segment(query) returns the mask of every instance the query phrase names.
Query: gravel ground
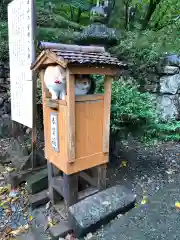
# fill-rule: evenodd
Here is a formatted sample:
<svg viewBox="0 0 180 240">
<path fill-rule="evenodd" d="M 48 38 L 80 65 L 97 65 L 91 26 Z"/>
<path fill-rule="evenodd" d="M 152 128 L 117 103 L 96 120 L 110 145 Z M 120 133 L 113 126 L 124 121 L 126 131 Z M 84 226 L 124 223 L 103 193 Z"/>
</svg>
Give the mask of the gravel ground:
<svg viewBox="0 0 180 240">
<path fill-rule="evenodd" d="M 126 186 L 136 193 L 137 197 L 137 208 L 132 210 L 125 216 L 119 216 L 110 223 L 99 230 L 93 235 L 94 239 L 103 240 L 109 239 L 120 240 L 118 239 L 127 240 L 163 239 L 166 240 L 173 239 L 180 240 L 179 217 L 179 210 L 175 208 L 175 202 L 180 200 L 179 196 L 180 190 L 179 191 L 180 181 L 180 144 L 171 142 L 146 149 L 140 148 L 122 156 L 114 161 L 109 172 L 108 181 L 109 185 L 117 184 L 118 183 Z M 119 164 L 121 167 L 118 168 Z"/>
<path fill-rule="evenodd" d="M 142 197 L 143 193 L 147 193 L 147 195 L 151 196 L 164 187 L 166 184 L 174 181 L 175 174 L 179 173 L 180 167 L 180 143 L 175 143 L 169 142 L 160 145 L 145 149 L 145 148 L 140 147 L 132 151 L 127 154 L 121 155 L 119 159 L 114 160 L 110 167 L 108 174 L 108 185 L 110 186 L 118 183 L 126 186 L 136 193 L 138 202 Z"/>
<path fill-rule="evenodd" d="M 131 189 L 135 192 L 137 196 L 138 204 L 141 204 L 142 198 L 146 195 L 150 198 L 156 193 L 165 187 L 168 183 L 172 183 L 176 181 L 180 168 L 180 144 L 176 143 L 168 142 L 168 143 L 155 146 L 149 148 L 141 147 L 120 154 L 120 157 L 112 160 L 111 161 L 108 172 L 108 187 L 117 184 L 121 184 Z M 6 224 L 9 228 L 5 238 L 4 236 L 0 236 L 0 240 L 4 240 L 8 239 L 9 233 L 14 230 L 20 228 L 20 224 L 27 228 L 28 221 L 27 214 L 28 216 L 27 201 L 28 197 L 25 192 L 23 186 L 19 191 L 19 195 L 15 202 L 16 203 L 9 204 L 12 202 L 8 199 L 8 206 L 4 209 L 0 206 L 0 234 L 4 233 L 4 228 L 3 224 L 7 223 Z M 9 190 L 5 193 L 7 194 L 2 193 L 0 194 L 1 202 L 3 197 L 6 201 L 10 193 Z M 0 177 L 1 190 L 4 185 L 2 174 Z M 89 235 L 87 239 L 96 239 L 96 233 L 93 235 Z M 4 142 L 0 141 L 0 145 L 7 147 L 8 138 L 7 142 L 3 141 Z M 1 146 L 0 151 L 0 156 L 4 150 Z M 17 223 L 17 219 L 23 219 Z M 10 211 L 6 210 L 9 209 L 12 213 L 6 214 Z M 13 212 L 16 212 L 14 217 Z M 15 208 L 19 210 L 15 211 Z"/>
</svg>

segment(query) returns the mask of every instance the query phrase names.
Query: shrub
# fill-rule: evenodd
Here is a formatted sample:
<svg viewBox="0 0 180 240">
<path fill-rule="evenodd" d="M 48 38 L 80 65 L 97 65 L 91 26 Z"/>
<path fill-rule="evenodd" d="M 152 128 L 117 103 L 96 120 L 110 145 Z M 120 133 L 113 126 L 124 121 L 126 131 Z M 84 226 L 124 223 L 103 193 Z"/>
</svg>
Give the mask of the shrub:
<svg viewBox="0 0 180 240">
<path fill-rule="evenodd" d="M 118 80 L 113 82 L 112 87 L 111 115 L 111 132 L 115 134 L 121 133 L 122 136 L 129 132 L 133 133 L 135 135 L 141 135 L 148 134 L 153 135 L 156 130 L 155 127 L 158 122 L 158 118 L 156 112 L 155 106 L 155 102 L 153 96 L 149 93 L 142 93 L 139 91 L 139 87 L 131 78 L 126 81 L 122 77 Z M 104 92 L 103 85 L 103 79 L 99 76 L 95 76 L 97 89 L 95 90 L 98 92 Z"/>
<path fill-rule="evenodd" d="M 149 128 L 153 124 L 157 121 L 157 117 L 154 100 L 151 94 L 147 93 L 141 93 L 138 88 L 139 86 L 136 84 L 123 81 L 123 79 L 119 79 L 118 81 L 114 81 L 112 87 L 112 95 L 111 118 L 111 124 L 112 132 L 118 132 L 123 129 L 126 132 L 131 132 L 135 134 L 139 133 L 141 134 Z"/>
<path fill-rule="evenodd" d="M 0 22 L 0 60 L 4 60 L 5 61 L 9 58 L 8 51 L 8 27 L 6 22 Z"/>
</svg>

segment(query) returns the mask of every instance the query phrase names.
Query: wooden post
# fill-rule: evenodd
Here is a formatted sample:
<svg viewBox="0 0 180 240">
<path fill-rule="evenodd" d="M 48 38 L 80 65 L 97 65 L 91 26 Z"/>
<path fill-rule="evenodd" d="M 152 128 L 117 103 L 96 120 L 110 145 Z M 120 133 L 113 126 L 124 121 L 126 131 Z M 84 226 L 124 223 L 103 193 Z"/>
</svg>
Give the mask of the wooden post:
<svg viewBox="0 0 180 240">
<path fill-rule="evenodd" d="M 37 83 L 37 76 L 35 72 L 33 72 L 32 79 L 32 86 L 33 102 L 32 104 L 33 108 L 32 130 L 32 169 L 36 167 L 37 163 L 36 161 L 37 151 L 37 127 L 36 123 L 37 111 L 36 99 Z M 35 50 L 36 32 L 37 25 L 36 16 L 36 1 L 34 0 L 32 2 L 32 9 L 31 11 L 33 15 L 31 20 L 32 22 L 33 41 L 34 41 L 32 52 L 33 56 L 32 57 L 32 61 L 31 65 L 35 60 L 36 56 Z"/>
<path fill-rule="evenodd" d="M 74 92 L 75 78 L 73 74 L 72 76 L 67 68 L 66 73 L 67 91 L 67 123 L 68 141 L 68 161 L 70 162 L 74 162 L 75 160 L 75 90 Z"/>
<path fill-rule="evenodd" d="M 66 206 L 67 208 L 72 205 L 76 203 L 77 203 L 78 199 L 78 175 L 77 173 L 75 174 L 69 175 L 63 174 L 63 194 L 64 200 L 66 204 Z"/>
<path fill-rule="evenodd" d="M 36 160 L 37 152 L 37 127 L 36 123 L 37 117 L 37 110 L 36 99 L 37 83 L 37 78 L 35 73 L 33 73 L 33 81 L 32 79 L 33 83 L 32 82 L 33 86 L 33 118 L 32 135 L 32 169 L 34 169 L 35 168 L 37 164 Z"/>
<path fill-rule="evenodd" d="M 106 188 L 106 178 L 107 168 L 107 164 L 102 164 L 102 165 L 95 167 L 92 169 L 92 177 L 94 182 L 96 182 L 97 189 L 100 191 Z"/>
<path fill-rule="evenodd" d="M 111 92 L 112 80 L 110 76 L 106 76 L 104 82 L 104 122 L 103 139 L 103 152 L 105 153 L 109 153 L 109 145 L 110 127 L 110 117 L 111 99 Z"/>
<path fill-rule="evenodd" d="M 60 200 L 60 196 L 56 191 L 53 186 L 53 178 L 54 178 L 56 174 L 55 175 L 55 170 L 53 164 L 48 161 L 47 160 L 48 176 L 48 186 L 49 194 L 49 198 L 51 201 L 53 205 Z"/>
</svg>

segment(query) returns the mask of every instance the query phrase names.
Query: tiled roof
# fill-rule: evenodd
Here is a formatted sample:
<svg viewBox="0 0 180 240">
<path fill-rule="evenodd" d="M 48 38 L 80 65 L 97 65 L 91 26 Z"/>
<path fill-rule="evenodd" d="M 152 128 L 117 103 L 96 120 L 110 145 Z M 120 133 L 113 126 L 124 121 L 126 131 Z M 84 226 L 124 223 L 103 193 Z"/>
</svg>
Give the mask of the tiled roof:
<svg viewBox="0 0 180 240">
<path fill-rule="evenodd" d="M 58 56 L 65 60 L 68 63 L 88 64 L 97 64 L 95 65 L 101 64 L 119 66 L 125 66 L 127 65 L 120 61 L 115 57 L 113 57 L 108 53 L 104 51 L 105 52 L 88 52 L 68 50 L 60 50 L 52 49 L 48 51 L 55 53 L 57 57 Z"/>
</svg>

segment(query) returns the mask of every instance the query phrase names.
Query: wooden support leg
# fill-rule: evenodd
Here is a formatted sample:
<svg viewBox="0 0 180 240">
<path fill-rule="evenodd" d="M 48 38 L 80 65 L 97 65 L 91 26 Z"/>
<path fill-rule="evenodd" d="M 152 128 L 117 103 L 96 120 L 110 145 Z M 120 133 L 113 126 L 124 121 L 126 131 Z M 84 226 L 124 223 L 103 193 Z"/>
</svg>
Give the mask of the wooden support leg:
<svg viewBox="0 0 180 240">
<path fill-rule="evenodd" d="M 92 172 L 93 178 L 97 184 L 98 191 L 99 189 L 100 191 L 106 188 L 106 176 L 107 168 L 107 164 L 103 164 L 103 165 L 98 166 L 94 169 L 93 170 Z"/>
<path fill-rule="evenodd" d="M 55 170 L 53 164 L 48 161 L 47 160 L 48 175 L 49 191 L 49 197 L 52 203 L 53 204 L 54 204 L 60 199 L 60 195 L 57 193 L 53 187 L 53 178 L 55 175 Z"/>
<path fill-rule="evenodd" d="M 70 175 L 63 174 L 63 194 L 65 203 L 67 207 L 68 207 L 76 203 L 77 203 L 78 199 L 78 174 L 74 174 Z"/>
</svg>

